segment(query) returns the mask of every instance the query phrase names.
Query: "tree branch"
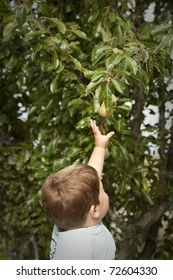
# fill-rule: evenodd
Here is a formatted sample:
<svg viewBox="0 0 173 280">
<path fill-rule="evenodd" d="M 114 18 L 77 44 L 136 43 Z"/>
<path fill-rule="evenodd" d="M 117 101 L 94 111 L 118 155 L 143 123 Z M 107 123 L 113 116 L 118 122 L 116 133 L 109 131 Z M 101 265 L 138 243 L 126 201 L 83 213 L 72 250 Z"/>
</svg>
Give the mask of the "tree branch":
<svg viewBox="0 0 173 280">
<path fill-rule="evenodd" d="M 133 224 L 128 225 L 127 230 L 126 228 L 126 233 L 128 237 L 125 238 L 121 244 L 120 252 L 118 258 L 121 259 L 130 259 L 134 258 L 134 256 L 138 254 L 138 246 L 142 246 L 145 242 L 148 236 L 149 231 L 152 226 L 160 219 L 169 208 L 170 204 L 166 201 L 163 201 L 163 202 L 155 204 L 152 209 L 151 209 L 141 217 L 140 221 L 135 225 Z M 135 230 L 138 229 L 138 231 Z"/>
<path fill-rule="evenodd" d="M 31 230 L 30 231 L 30 240 L 33 246 L 35 259 L 38 260 L 39 258 L 39 252 L 36 240 L 34 232 Z"/>
</svg>

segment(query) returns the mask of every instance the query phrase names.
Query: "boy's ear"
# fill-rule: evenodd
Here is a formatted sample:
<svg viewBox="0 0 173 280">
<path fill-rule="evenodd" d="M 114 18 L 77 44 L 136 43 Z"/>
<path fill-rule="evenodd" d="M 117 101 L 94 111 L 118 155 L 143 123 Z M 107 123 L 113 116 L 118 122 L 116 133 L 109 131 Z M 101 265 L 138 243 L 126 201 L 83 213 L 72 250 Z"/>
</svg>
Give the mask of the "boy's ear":
<svg viewBox="0 0 173 280">
<path fill-rule="evenodd" d="M 99 218 L 99 212 L 96 206 L 94 205 L 92 205 L 89 211 L 90 214 L 92 218 L 96 219 Z"/>
</svg>

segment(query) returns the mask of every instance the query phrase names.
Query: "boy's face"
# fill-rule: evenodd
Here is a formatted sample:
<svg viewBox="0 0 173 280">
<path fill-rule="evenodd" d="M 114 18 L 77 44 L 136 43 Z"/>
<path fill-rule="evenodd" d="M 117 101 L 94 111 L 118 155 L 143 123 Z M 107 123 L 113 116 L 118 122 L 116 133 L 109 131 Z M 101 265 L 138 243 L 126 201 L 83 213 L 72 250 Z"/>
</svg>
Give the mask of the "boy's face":
<svg viewBox="0 0 173 280">
<path fill-rule="evenodd" d="M 102 182 L 100 180 L 100 186 L 99 201 L 100 201 L 99 208 L 99 218 L 102 219 L 107 213 L 109 209 L 109 198 L 107 194 L 108 193 L 105 193 Z"/>
</svg>

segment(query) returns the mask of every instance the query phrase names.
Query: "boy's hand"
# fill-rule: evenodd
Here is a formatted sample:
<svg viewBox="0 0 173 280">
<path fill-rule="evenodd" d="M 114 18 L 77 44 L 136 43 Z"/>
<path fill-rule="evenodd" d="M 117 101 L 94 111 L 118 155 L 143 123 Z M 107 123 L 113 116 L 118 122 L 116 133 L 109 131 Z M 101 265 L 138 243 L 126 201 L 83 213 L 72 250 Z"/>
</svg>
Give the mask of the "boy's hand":
<svg viewBox="0 0 173 280">
<path fill-rule="evenodd" d="M 90 125 L 92 129 L 94 135 L 96 147 L 100 147 L 105 148 L 109 140 L 115 133 L 112 131 L 105 135 L 102 135 L 102 134 L 99 128 L 96 123 L 96 121 L 91 119 L 90 121 Z"/>
</svg>

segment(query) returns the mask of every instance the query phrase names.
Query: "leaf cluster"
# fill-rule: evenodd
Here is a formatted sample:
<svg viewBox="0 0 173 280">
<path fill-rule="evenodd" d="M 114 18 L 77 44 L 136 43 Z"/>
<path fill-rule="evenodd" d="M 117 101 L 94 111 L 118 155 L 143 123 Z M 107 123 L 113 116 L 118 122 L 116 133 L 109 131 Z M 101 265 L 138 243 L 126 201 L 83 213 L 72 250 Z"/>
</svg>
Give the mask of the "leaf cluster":
<svg viewBox="0 0 173 280">
<path fill-rule="evenodd" d="M 136 234 L 143 237 L 137 226 L 139 222 L 158 202 L 167 201 L 172 205 L 173 200 L 172 181 L 172 127 L 172 82 L 173 37 L 172 22 L 169 16 L 165 16 L 166 10 L 165 5 L 161 14 L 152 22 L 146 22 L 138 11 L 139 5 L 133 1 L 80 1 L 80 5 L 74 1 L 25 1 L 0 1 L 0 31 L 2 35 L 0 41 L 0 76 L 1 88 L 0 139 L 1 187 L 0 194 L 2 198 L 1 211 L 2 215 L 1 224 L 2 231 L 1 258 L 27 259 L 36 258 L 48 259 L 49 242 L 48 237 L 51 233 L 51 226 L 46 220 L 40 204 L 40 188 L 47 175 L 68 165 L 81 162 L 86 163 L 93 147 L 93 140 L 89 125 L 89 118 L 96 119 L 103 133 L 113 129 L 117 134 L 108 146 L 103 181 L 105 188 L 110 195 L 111 213 L 105 221 L 112 228 L 113 234 L 118 243 L 117 247 L 121 252 L 121 242 L 127 232 L 128 224 L 136 224 Z M 159 258 L 172 256 L 172 252 L 162 255 L 164 240 L 149 257 Z M 157 108 L 159 117 L 157 123 L 147 123 L 144 112 L 148 110 L 150 117 L 156 113 L 153 108 Z M 165 247 L 169 239 L 172 226 L 171 218 L 167 218 L 168 223 Z M 99 110 L 104 101 L 105 107 L 104 117 L 99 115 Z M 141 1 L 143 9 L 142 16 L 147 7 L 145 1 Z"/>
</svg>

